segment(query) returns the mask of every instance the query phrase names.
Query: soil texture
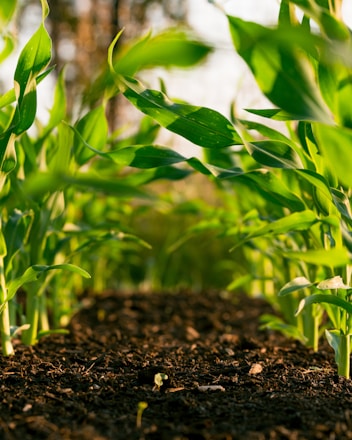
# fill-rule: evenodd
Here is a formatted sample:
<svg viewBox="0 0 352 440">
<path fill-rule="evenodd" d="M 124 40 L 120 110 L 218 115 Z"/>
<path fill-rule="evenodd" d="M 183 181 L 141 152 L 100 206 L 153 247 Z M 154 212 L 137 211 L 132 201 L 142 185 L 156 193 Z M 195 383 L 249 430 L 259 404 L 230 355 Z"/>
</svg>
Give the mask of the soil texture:
<svg viewBox="0 0 352 440">
<path fill-rule="evenodd" d="M 94 440 L 199 440 L 352 439 L 352 381 L 337 375 L 333 352 L 324 341 L 316 353 L 297 342 L 267 330 L 259 330 L 259 315 L 272 311 L 264 301 L 238 296 L 232 301 L 214 293 L 148 294 L 121 294 L 112 292 L 86 299 L 86 305 L 72 318 L 67 335 L 52 335 L 42 339 L 33 348 L 16 344 L 16 354 L 9 358 L 0 357 L 0 439 L 9 440 L 45 439 Z"/>
</svg>

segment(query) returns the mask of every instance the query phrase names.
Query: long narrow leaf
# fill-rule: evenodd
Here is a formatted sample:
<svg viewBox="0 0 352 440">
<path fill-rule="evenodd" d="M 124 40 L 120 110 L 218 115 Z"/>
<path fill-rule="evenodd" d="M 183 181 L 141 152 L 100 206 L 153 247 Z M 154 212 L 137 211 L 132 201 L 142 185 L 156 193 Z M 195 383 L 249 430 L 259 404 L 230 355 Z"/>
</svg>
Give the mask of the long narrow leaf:
<svg viewBox="0 0 352 440">
<path fill-rule="evenodd" d="M 329 110 L 323 100 L 316 85 L 314 68 L 310 63 L 309 58 L 315 49 L 315 45 L 319 42 L 318 38 L 300 29 L 289 28 L 279 29 L 269 29 L 255 23 L 245 21 L 228 15 L 228 20 L 233 41 L 239 55 L 246 61 L 263 93 L 269 98 L 274 105 L 292 115 L 292 119 L 301 119 L 314 120 L 329 123 L 333 120 Z"/>
<path fill-rule="evenodd" d="M 71 264 L 63 263 L 65 264 L 47 265 L 35 265 L 31 266 L 19 277 L 13 280 L 8 283 L 8 288 L 7 292 L 6 301 L 10 301 L 15 295 L 18 289 L 24 285 L 28 283 L 36 281 L 42 275 L 49 271 L 54 270 L 67 270 L 78 274 L 85 278 L 90 278 L 90 274 L 83 269 L 75 265 Z M 4 304 L 1 304 L 0 309 L 0 314 L 4 307 Z"/>
<path fill-rule="evenodd" d="M 281 141 L 273 140 L 263 140 L 265 141 L 249 142 L 245 142 L 246 147 L 253 158 L 255 160 L 261 164 L 269 167 L 278 168 L 303 168 L 303 165 L 299 156 L 288 144 Z"/>
<path fill-rule="evenodd" d="M 323 125 L 324 124 L 316 124 L 314 127 L 314 133 L 316 136 L 323 155 L 325 157 L 327 166 L 334 170 L 340 181 L 340 182 L 348 187 L 352 187 L 352 165 L 351 156 L 352 134 L 352 130 L 347 128 Z"/>
<path fill-rule="evenodd" d="M 180 135 L 197 145 L 208 148 L 222 148 L 242 144 L 241 139 L 230 121 L 218 112 L 204 107 L 199 107 L 191 105 L 172 102 L 168 97 L 161 92 L 145 88 L 139 81 L 131 78 L 119 77 L 119 83 L 121 89 L 128 100 L 144 113 L 155 119 L 159 124 L 167 129 Z"/>
<path fill-rule="evenodd" d="M 306 278 L 304 277 L 297 277 L 292 280 L 283 286 L 280 290 L 278 294 L 278 296 L 284 296 L 303 289 L 311 287 L 315 284 L 311 282 Z"/>
<path fill-rule="evenodd" d="M 288 251 L 283 253 L 283 257 L 290 259 L 303 261 L 307 263 L 314 264 L 320 266 L 334 267 L 338 267 L 350 264 L 350 259 L 348 254 L 347 249 L 333 248 L 329 250 L 321 249 L 323 250 L 310 250 L 299 252 L 301 251 Z"/>
<path fill-rule="evenodd" d="M 302 311 L 304 307 L 308 306 L 315 303 L 325 303 L 340 307 L 340 308 L 344 309 L 347 313 L 352 314 L 352 303 L 349 302 L 338 296 L 326 294 L 314 294 L 304 298 L 300 302 L 298 308 L 296 312 L 296 316 Z"/>
<path fill-rule="evenodd" d="M 314 224 L 319 220 L 316 215 L 313 211 L 307 210 L 299 212 L 297 212 L 286 216 L 282 218 L 272 222 L 260 228 L 249 235 L 246 239 L 251 239 L 255 237 L 279 234 L 283 234 L 292 231 L 307 230 Z"/>
</svg>

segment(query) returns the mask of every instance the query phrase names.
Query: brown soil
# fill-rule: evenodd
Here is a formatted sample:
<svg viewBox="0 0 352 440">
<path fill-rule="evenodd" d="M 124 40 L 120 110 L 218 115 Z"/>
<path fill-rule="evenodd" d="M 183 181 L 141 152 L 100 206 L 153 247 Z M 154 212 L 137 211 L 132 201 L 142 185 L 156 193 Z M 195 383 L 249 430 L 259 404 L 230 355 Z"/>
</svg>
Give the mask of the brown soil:
<svg viewBox="0 0 352 440">
<path fill-rule="evenodd" d="M 352 382 L 337 376 L 333 353 L 324 343 L 317 354 L 297 342 L 288 340 L 277 334 L 258 330 L 258 315 L 271 310 L 263 301 L 239 297 L 235 303 L 210 294 L 194 295 L 184 293 L 177 295 L 128 295 L 106 294 L 91 302 L 72 319 L 69 335 L 55 335 L 43 339 L 34 347 L 17 346 L 15 357 L 0 359 L 1 392 L 0 439 L 70 439 L 74 440 L 137 439 L 174 440 L 229 439 L 352 439 Z M 169 378 L 159 390 L 155 385 L 154 378 L 157 373 L 167 374 Z M 142 414 L 140 427 L 137 420 L 137 409 L 140 402 L 146 402 L 148 406 Z M 201 386 L 216 386 L 204 392 Z"/>
</svg>

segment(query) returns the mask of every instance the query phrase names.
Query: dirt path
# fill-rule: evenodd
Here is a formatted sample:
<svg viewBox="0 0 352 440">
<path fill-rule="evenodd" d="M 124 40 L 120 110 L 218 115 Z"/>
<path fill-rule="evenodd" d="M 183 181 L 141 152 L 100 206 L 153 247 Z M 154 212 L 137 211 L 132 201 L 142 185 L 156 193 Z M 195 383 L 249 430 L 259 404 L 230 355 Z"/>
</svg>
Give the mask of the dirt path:
<svg viewBox="0 0 352 440">
<path fill-rule="evenodd" d="M 71 320 L 69 336 L 49 336 L 33 347 L 16 346 L 16 355 L 11 358 L 0 358 L 0 439 L 51 439 L 94 440 L 137 439 L 174 440 L 291 439 L 352 439 L 352 381 L 337 377 L 332 350 L 324 344 L 318 353 L 313 353 L 296 342 L 286 340 L 279 335 L 258 330 L 258 315 L 271 310 L 263 302 L 240 297 L 234 303 L 211 294 L 149 295 L 128 295 L 106 294 L 93 301 Z M 168 376 L 159 390 L 155 384 L 155 376 L 160 373 Z M 142 401 L 148 404 L 139 421 L 136 410 Z"/>
</svg>

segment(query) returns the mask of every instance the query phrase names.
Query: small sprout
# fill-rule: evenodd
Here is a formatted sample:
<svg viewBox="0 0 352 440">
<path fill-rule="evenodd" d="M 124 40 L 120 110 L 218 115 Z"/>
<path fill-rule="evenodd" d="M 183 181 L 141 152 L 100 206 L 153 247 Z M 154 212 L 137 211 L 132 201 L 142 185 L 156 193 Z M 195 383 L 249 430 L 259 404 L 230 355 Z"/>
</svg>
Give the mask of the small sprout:
<svg viewBox="0 0 352 440">
<path fill-rule="evenodd" d="M 164 373 L 156 373 L 154 377 L 154 382 L 155 384 L 153 388 L 154 391 L 158 390 L 162 387 L 163 383 L 163 381 L 168 379 L 168 375 Z"/>
<path fill-rule="evenodd" d="M 140 401 L 138 404 L 137 411 L 136 422 L 136 426 L 139 430 L 141 428 L 142 424 L 142 415 L 144 411 L 148 406 L 148 403 L 144 401 Z"/>
</svg>

